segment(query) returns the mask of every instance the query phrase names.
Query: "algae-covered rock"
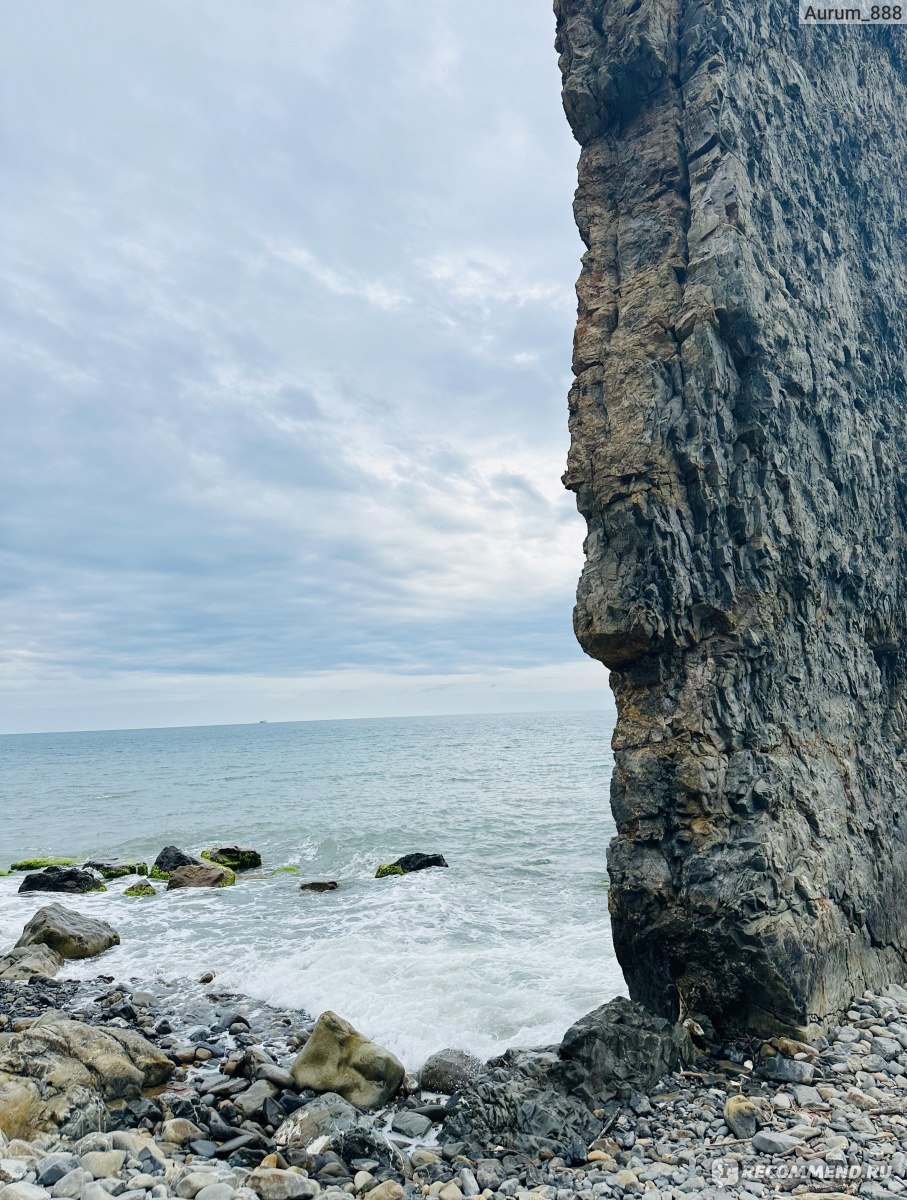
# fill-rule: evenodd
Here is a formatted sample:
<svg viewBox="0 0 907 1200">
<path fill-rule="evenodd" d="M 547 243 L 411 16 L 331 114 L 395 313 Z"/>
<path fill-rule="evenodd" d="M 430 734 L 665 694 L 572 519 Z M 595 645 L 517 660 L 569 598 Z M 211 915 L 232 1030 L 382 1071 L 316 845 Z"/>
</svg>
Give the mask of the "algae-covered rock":
<svg viewBox="0 0 907 1200">
<path fill-rule="evenodd" d="M 168 880 L 172 872 L 179 867 L 199 864 L 200 860 L 188 854 L 175 846 L 171 845 L 166 847 L 159 853 L 154 862 L 149 873 L 150 879 Z"/>
<path fill-rule="evenodd" d="M 240 872 L 254 869 L 262 865 L 262 858 L 260 853 L 252 848 L 235 845 L 226 845 L 214 848 L 210 850 L 202 851 L 201 858 L 230 868 L 235 872 Z"/>
<path fill-rule="evenodd" d="M 120 942 L 119 934 L 106 922 L 80 914 L 59 904 L 54 903 L 38 910 L 27 923 L 17 943 L 17 947 L 45 944 L 67 959 L 82 959 L 96 956 Z"/>
<path fill-rule="evenodd" d="M 331 1011 L 325 1011 L 318 1019 L 310 1038 L 292 1064 L 291 1072 L 298 1090 L 310 1089 L 319 1092 L 333 1092 L 361 1109 L 378 1109 L 390 1101 L 399 1089 L 405 1074 L 404 1067 L 394 1055 L 369 1040 L 346 1021 Z"/>
<path fill-rule="evenodd" d="M 91 861 L 84 864 L 85 869 L 94 870 L 107 880 L 125 877 L 131 875 L 148 876 L 148 865 L 143 862 L 115 862 L 103 861 Z"/>
<path fill-rule="evenodd" d="M 35 871 L 54 866 L 66 867 L 75 865 L 76 860 L 70 857 L 48 856 L 20 860 L 11 864 L 10 871 Z"/>
<path fill-rule="evenodd" d="M 272 868 L 271 875 L 295 873 L 300 873 L 300 868 L 295 865 L 285 865 L 276 868 Z"/>
<path fill-rule="evenodd" d="M 143 881 L 134 884 L 126 888 L 123 893 L 124 896 L 135 897 L 140 897 L 153 896 L 157 895 L 157 891 L 149 882 Z"/>
<path fill-rule="evenodd" d="M 400 857 L 392 863 L 382 864 L 376 872 L 376 879 L 392 875 L 407 874 L 435 867 L 447 868 L 449 866 L 442 854 L 411 853 Z"/>
<path fill-rule="evenodd" d="M 50 866 L 39 872 L 27 874 L 18 889 L 20 893 L 39 891 L 78 893 L 102 892 L 107 890 L 103 882 L 93 873 L 70 866 Z"/>
</svg>

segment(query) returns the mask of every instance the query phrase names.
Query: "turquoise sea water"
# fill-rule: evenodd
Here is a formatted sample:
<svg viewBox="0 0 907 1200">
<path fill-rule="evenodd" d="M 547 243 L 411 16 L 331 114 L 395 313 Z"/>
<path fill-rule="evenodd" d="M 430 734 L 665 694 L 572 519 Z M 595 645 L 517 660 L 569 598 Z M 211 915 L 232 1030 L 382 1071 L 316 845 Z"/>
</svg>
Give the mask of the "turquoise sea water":
<svg viewBox="0 0 907 1200">
<path fill-rule="evenodd" d="M 144 900 L 123 897 L 124 881 L 114 881 L 106 894 L 62 899 L 65 903 L 113 922 L 123 943 L 100 960 L 73 965 L 66 973 L 88 977 L 101 971 L 154 988 L 155 981 L 194 980 L 206 969 L 216 971 L 219 986 L 314 1013 L 331 1007 L 400 1055 L 411 1070 L 441 1045 L 460 1045 L 486 1057 L 508 1046 L 557 1040 L 574 1018 L 625 989 L 611 948 L 604 852 L 614 829 L 608 805 L 613 717 L 606 712 L 335 721 L 0 737 L 0 865 L 35 854 L 152 858 L 168 842 L 194 853 L 219 841 L 239 840 L 262 851 L 266 869 L 228 889 L 179 891 Z M 18 894 L 16 875 L 0 879 L 0 946 L 11 945 L 34 910 L 51 897 Z M 375 881 L 376 865 L 415 850 L 444 853 L 451 868 Z M 318 895 L 299 892 L 300 880 L 337 879 L 339 891 Z M 300 875 L 267 873 L 284 864 L 299 865 Z"/>
</svg>

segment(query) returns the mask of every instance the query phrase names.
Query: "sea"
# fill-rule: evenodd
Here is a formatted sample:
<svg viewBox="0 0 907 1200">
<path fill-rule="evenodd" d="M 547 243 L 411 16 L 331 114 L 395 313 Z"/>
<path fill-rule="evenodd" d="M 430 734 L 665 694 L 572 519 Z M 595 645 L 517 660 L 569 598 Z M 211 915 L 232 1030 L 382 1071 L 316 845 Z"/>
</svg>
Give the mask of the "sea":
<svg viewBox="0 0 907 1200">
<path fill-rule="evenodd" d="M 450 1045 L 487 1058 L 508 1048 L 557 1042 L 574 1019 L 625 990 L 610 938 L 605 850 L 614 830 L 608 802 L 614 713 L 602 712 L 397 718 L 1 736 L 0 744 L 0 868 L 22 857 L 48 855 L 152 861 L 165 844 L 192 852 L 235 841 L 259 849 L 265 865 L 226 889 L 163 890 L 154 898 L 124 898 L 125 880 L 110 881 L 107 893 L 74 897 L 16 893 L 22 875 L 0 877 L 0 950 L 12 945 L 37 907 L 55 900 L 114 924 L 122 943 L 101 958 L 67 965 L 62 976 L 87 979 L 103 974 L 143 990 L 169 989 L 192 1003 L 203 972 L 214 971 L 218 992 L 235 991 L 283 1009 L 334 1010 L 416 1070 L 431 1052 Z M 376 880 L 377 865 L 414 851 L 443 854 L 450 867 Z M 336 892 L 300 892 L 300 881 L 337 880 Z"/>
</svg>

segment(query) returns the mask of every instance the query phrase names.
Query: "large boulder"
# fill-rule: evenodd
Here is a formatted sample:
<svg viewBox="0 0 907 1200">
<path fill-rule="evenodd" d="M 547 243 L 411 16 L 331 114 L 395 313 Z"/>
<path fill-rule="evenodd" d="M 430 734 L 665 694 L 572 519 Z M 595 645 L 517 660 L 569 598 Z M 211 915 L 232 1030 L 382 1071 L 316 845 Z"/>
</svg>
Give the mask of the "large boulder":
<svg viewBox="0 0 907 1200">
<path fill-rule="evenodd" d="M 20 893 L 39 891 L 58 892 L 77 894 L 105 891 L 106 887 L 96 874 L 76 867 L 50 866 L 38 872 L 27 874 L 18 889 Z"/>
<path fill-rule="evenodd" d="M 426 1061 L 419 1072 L 419 1080 L 422 1090 L 449 1095 L 460 1090 L 482 1074 L 484 1064 L 479 1059 L 465 1051 L 447 1048 L 434 1053 Z"/>
<path fill-rule="evenodd" d="M 235 873 L 229 868 L 213 863 L 197 863 L 178 867 L 170 872 L 167 891 L 182 888 L 201 888 L 224 887 L 232 885 L 235 881 Z"/>
<path fill-rule="evenodd" d="M 0 981 L 28 980 L 36 976 L 46 978 L 53 978 L 63 965 L 63 958 L 56 951 L 45 945 L 17 947 L 0 956 Z"/>
<path fill-rule="evenodd" d="M 401 875 L 435 867 L 447 868 L 449 865 L 441 854 L 411 853 L 403 856 L 392 862 L 379 865 L 375 878 L 381 878 L 392 875 Z"/>
<path fill-rule="evenodd" d="M 556 1047 L 545 1050 L 508 1052 L 460 1094 L 439 1132 L 439 1143 L 465 1142 L 469 1157 L 483 1157 L 501 1144 L 533 1157 L 543 1150 L 572 1160 L 577 1158 L 577 1149 L 585 1159 L 585 1148 L 600 1132 L 602 1123 L 584 1101 L 570 1094 L 558 1074 L 561 1066 Z"/>
<path fill-rule="evenodd" d="M 167 879 L 173 871 L 180 867 L 200 864 L 200 859 L 190 855 L 176 847 L 171 845 L 164 848 L 158 855 L 153 864 L 149 873 L 152 878 Z"/>
<path fill-rule="evenodd" d="M 97 1128 L 107 1118 L 109 1106 L 138 1099 L 144 1089 L 162 1084 L 175 1068 L 168 1057 L 132 1030 L 91 1026 L 49 1010 L 25 1031 L 0 1040 L 0 1121 L 5 1132 L 29 1139 L 43 1132 L 58 1132 L 62 1137 L 77 1138 Z"/>
<path fill-rule="evenodd" d="M 668 1020 L 654 1015 L 642 1006 L 624 997 L 617 997 L 581 1018 L 566 1033 L 559 1048 L 559 1056 L 568 1070 L 578 1068 L 583 1074 L 581 1094 L 593 1104 L 618 1094 L 623 1095 L 631 1090 L 646 1091 L 662 1077 L 693 1058 L 695 1053 L 689 1035 L 683 1027 Z"/>
<path fill-rule="evenodd" d="M 298 1090 L 310 1089 L 319 1092 L 334 1092 L 359 1108 L 368 1110 L 382 1107 L 397 1093 L 405 1075 L 404 1066 L 394 1055 L 367 1039 L 350 1024 L 331 1011 L 326 1011 L 318 1018 L 311 1036 L 292 1064 L 291 1071 Z"/>
<path fill-rule="evenodd" d="M 212 862 L 228 867 L 236 872 L 254 869 L 262 866 L 262 856 L 258 851 L 248 847 L 233 845 L 223 845 L 207 851 L 203 851 L 201 857 Z"/>
<path fill-rule="evenodd" d="M 106 922 L 86 916 L 55 903 L 38 910 L 26 925 L 16 947 L 46 945 L 67 959 L 82 959 L 96 956 L 120 942 L 119 934 Z"/>
</svg>

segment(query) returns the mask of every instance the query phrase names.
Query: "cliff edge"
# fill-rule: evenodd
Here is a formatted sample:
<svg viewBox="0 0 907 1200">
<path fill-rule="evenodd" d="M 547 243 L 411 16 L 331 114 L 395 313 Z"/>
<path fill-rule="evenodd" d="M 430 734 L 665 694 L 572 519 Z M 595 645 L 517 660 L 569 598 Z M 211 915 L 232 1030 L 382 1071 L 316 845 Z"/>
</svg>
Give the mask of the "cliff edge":
<svg viewBox="0 0 907 1200">
<path fill-rule="evenodd" d="M 762 0 L 740 7 L 709 0 L 555 0 L 564 107 L 581 149 L 575 215 L 584 244 L 570 409 L 571 448 L 565 480 L 589 526 L 574 623 L 584 651 L 609 666 L 618 709 L 611 801 L 618 831 L 608 856 L 615 944 L 632 996 L 665 1016 L 704 1011 L 725 1032 L 821 1027 L 863 989 L 907 976 L 907 785 L 905 751 L 907 484 L 907 35 L 899 27 L 799 27 L 793 3 Z"/>
</svg>

